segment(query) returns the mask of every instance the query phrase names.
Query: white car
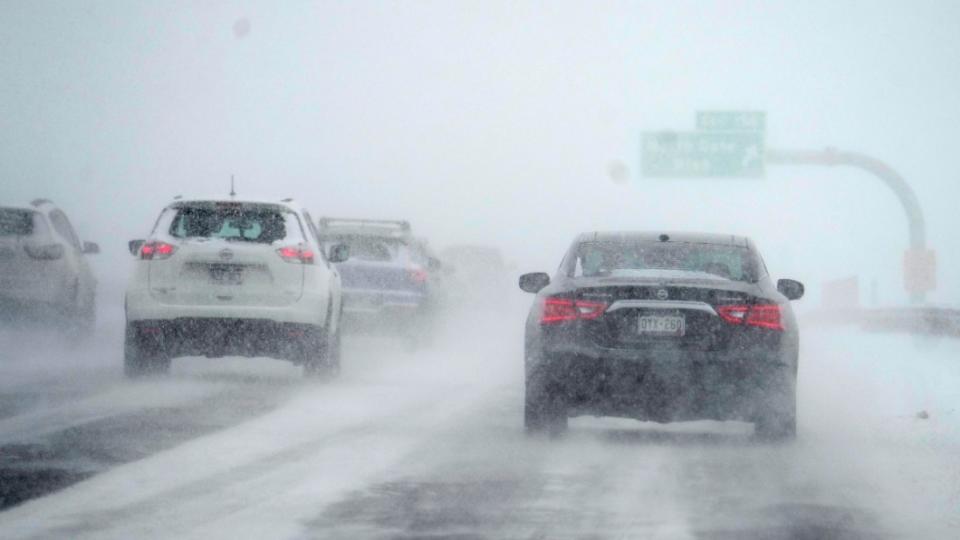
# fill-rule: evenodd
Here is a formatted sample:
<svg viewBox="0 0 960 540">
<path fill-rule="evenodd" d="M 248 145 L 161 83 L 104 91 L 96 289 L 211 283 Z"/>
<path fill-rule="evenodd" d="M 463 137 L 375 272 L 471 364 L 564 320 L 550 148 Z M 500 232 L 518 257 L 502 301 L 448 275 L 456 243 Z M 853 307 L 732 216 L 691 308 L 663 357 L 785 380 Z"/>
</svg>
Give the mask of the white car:
<svg viewBox="0 0 960 540">
<path fill-rule="evenodd" d="M 177 200 L 163 209 L 148 239 L 130 241 L 130 252 L 137 257 L 136 267 L 126 292 L 125 374 L 132 376 L 168 372 L 172 358 L 182 356 L 266 356 L 285 359 L 304 366 L 305 375 L 335 375 L 340 369 L 341 278 L 332 263 L 346 261 L 349 248 L 338 244 L 323 253 L 310 213 L 289 199 L 279 202 L 224 200 Z"/>
<path fill-rule="evenodd" d="M 0 303 L 4 314 L 18 314 L 33 313 L 65 324 L 68 330 L 80 337 L 88 336 L 95 322 L 95 302 L 96 282 L 85 256 L 100 252 L 96 243 L 82 242 L 64 212 L 49 200 L 37 199 L 28 206 L 0 206 Z"/>
</svg>

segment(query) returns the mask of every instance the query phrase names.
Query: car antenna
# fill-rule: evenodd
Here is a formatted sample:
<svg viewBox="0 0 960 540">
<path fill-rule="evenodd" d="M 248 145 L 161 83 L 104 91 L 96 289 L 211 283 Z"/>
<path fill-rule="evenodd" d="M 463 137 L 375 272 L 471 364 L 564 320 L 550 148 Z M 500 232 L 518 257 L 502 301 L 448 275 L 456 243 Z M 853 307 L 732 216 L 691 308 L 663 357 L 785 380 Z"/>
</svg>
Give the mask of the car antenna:
<svg viewBox="0 0 960 540">
<path fill-rule="evenodd" d="M 231 181 L 230 188 L 231 186 L 230 194 L 229 194 L 232 199 L 235 198 L 236 194 L 234 187 L 234 176 L 235 175 L 231 174 Z"/>
</svg>

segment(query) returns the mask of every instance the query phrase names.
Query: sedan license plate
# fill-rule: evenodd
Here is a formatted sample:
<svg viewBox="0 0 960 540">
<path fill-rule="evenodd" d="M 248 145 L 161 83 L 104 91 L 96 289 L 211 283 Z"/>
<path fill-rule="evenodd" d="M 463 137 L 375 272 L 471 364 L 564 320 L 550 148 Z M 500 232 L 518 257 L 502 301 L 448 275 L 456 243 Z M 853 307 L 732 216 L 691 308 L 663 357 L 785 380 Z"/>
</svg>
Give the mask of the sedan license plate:
<svg viewBox="0 0 960 540">
<path fill-rule="evenodd" d="M 638 330 L 639 334 L 649 336 L 663 336 L 680 337 L 685 334 L 685 318 L 682 316 L 642 316 L 638 318 Z"/>
<path fill-rule="evenodd" d="M 243 276 L 242 267 L 238 266 L 217 265 L 209 267 L 209 275 L 212 282 L 221 285 L 240 285 L 243 281 Z"/>
</svg>

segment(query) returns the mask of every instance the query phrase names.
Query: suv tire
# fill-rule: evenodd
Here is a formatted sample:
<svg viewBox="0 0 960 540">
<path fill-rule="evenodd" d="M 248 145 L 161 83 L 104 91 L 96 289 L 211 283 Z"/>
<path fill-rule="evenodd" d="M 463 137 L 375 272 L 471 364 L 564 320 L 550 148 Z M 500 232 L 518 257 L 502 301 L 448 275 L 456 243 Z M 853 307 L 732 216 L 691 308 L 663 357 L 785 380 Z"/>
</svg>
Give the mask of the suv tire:
<svg viewBox="0 0 960 540">
<path fill-rule="evenodd" d="M 134 323 L 127 323 L 125 333 L 124 356 L 124 375 L 129 378 L 138 378 L 153 375 L 165 375 L 170 371 L 171 359 L 165 356 L 161 341 L 156 338 L 148 340 L 144 338 L 139 329 Z"/>
<path fill-rule="evenodd" d="M 66 324 L 68 336 L 73 343 L 81 344 L 92 338 L 96 327 L 96 312 L 94 304 L 92 302 L 82 307 L 78 306 L 72 307 L 69 313 L 69 319 Z"/>
<path fill-rule="evenodd" d="M 332 379 L 337 377 L 340 373 L 340 334 L 339 329 L 331 334 L 328 330 L 319 331 L 315 339 L 306 340 L 304 351 L 303 373 L 306 378 Z"/>
</svg>

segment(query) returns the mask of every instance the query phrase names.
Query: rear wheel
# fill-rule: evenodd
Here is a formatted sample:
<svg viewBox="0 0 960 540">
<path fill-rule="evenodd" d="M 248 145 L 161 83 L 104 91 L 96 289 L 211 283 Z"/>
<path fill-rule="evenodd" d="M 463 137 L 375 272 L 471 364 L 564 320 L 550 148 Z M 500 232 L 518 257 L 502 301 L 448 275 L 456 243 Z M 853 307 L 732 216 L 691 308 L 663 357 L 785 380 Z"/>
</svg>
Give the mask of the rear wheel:
<svg viewBox="0 0 960 540">
<path fill-rule="evenodd" d="M 754 429 L 755 437 L 764 441 L 790 441 L 796 438 L 796 391 L 793 387 L 789 392 L 779 398 L 775 404 L 764 406 L 764 410 L 757 416 L 754 422 Z"/>
<path fill-rule="evenodd" d="M 125 334 L 124 357 L 124 374 L 129 378 L 136 378 L 153 375 L 163 375 L 168 374 L 172 360 L 164 354 L 162 339 L 161 335 L 146 335 L 138 325 L 127 322 Z"/>
<path fill-rule="evenodd" d="M 561 388 L 551 384 L 542 377 L 528 375 L 526 383 L 524 414 L 525 428 L 528 434 L 540 434 L 559 435 L 565 432 L 568 426 L 568 421 L 566 400 Z"/>
<path fill-rule="evenodd" d="M 323 358 L 324 364 L 327 368 L 329 376 L 333 377 L 339 375 L 341 368 L 341 344 L 340 331 L 336 330 L 332 336 L 328 336 L 327 342 L 323 350 Z"/>
<path fill-rule="evenodd" d="M 94 298 L 85 299 L 82 294 L 79 282 L 74 281 L 68 289 L 64 303 L 57 310 L 58 324 L 71 343 L 80 343 L 91 337 L 94 328 L 96 315 L 94 304 Z"/>
<path fill-rule="evenodd" d="M 755 427 L 755 435 L 759 440 L 766 441 L 789 441 L 795 439 L 796 435 L 796 416 L 774 416 L 768 415 L 759 417 L 754 423 Z"/>
<path fill-rule="evenodd" d="M 81 343 L 90 339 L 94 332 L 96 324 L 96 314 L 94 302 L 90 301 L 84 307 L 75 307 L 68 322 L 67 331 L 69 337 L 75 343 Z"/>
<path fill-rule="evenodd" d="M 341 345 L 339 324 L 336 330 L 330 331 L 332 325 L 328 322 L 327 327 L 314 335 L 314 339 L 307 340 L 304 349 L 305 358 L 303 365 L 303 375 L 308 378 L 331 379 L 337 377 L 340 373 L 340 355 Z"/>
</svg>

